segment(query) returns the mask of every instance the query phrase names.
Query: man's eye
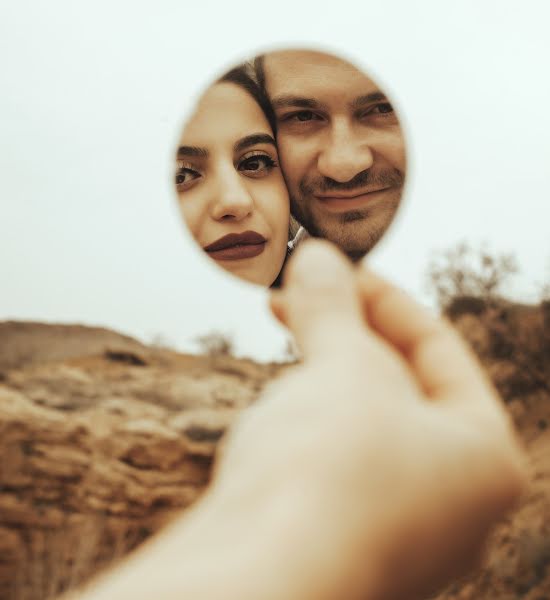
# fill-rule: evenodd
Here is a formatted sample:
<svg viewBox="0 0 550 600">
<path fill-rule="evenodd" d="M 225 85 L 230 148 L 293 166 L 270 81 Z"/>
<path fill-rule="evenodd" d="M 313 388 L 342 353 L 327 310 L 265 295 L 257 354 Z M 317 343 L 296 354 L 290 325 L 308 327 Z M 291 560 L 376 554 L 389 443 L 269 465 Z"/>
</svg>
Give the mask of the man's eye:
<svg viewBox="0 0 550 600">
<path fill-rule="evenodd" d="M 321 120 L 321 116 L 317 114 L 310 110 L 303 110 L 284 115 L 281 119 L 281 121 L 285 122 L 308 122 L 316 120 Z"/>
<path fill-rule="evenodd" d="M 389 103 L 381 103 L 374 107 L 374 112 L 383 113 L 390 113 L 394 111 L 393 106 Z"/>
<path fill-rule="evenodd" d="M 189 187 L 192 182 L 202 176 L 198 171 L 185 167 L 181 167 L 177 172 L 175 176 L 175 181 L 177 189 L 181 191 Z"/>
<path fill-rule="evenodd" d="M 309 121 L 314 119 L 314 113 L 311 111 L 301 111 L 295 114 L 295 118 L 300 121 Z"/>
<path fill-rule="evenodd" d="M 238 165 L 238 170 L 249 176 L 259 176 L 267 174 L 274 167 L 278 164 L 268 155 L 260 154 L 262 155 L 254 155 L 243 159 Z"/>
<path fill-rule="evenodd" d="M 371 115 L 383 115 L 390 114 L 394 112 L 393 106 L 389 103 L 380 103 L 365 111 L 362 115 L 363 117 L 367 117 Z"/>
</svg>

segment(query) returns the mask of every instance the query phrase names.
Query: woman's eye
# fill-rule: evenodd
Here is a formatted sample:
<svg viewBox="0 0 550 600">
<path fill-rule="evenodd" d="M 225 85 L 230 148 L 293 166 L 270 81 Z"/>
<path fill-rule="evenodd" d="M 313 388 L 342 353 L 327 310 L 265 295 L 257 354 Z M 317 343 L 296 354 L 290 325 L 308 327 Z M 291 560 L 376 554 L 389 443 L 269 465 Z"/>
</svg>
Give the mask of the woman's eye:
<svg viewBox="0 0 550 600">
<path fill-rule="evenodd" d="M 181 191 L 189 187 L 192 182 L 202 176 L 198 171 L 185 167 L 181 167 L 177 172 L 175 176 L 175 181 L 177 189 Z"/>
<path fill-rule="evenodd" d="M 246 158 L 239 163 L 238 170 L 249 176 L 261 176 L 269 173 L 273 167 L 277 166 L 277 164 L 269 155 L 253 155 L 253 156 Z"/>
</svg>

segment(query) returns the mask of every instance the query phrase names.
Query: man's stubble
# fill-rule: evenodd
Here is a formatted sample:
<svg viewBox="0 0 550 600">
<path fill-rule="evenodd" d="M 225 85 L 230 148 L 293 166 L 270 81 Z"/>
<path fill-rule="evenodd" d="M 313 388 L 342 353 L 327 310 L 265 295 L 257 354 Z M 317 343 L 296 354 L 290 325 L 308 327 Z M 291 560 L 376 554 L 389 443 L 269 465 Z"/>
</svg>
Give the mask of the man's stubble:
<svg viewBox="0 0 550 600">
<path fill-rule="evenodd" d="M 296 219 L 312 236 L 327 239 L 340 247 L 352 260 L 358 260 L 370 251 L 383 236 L 392 221 L 400 202 L 404 180 L 403 174 L 395 169 L 374 173 L 368 172 L 361 173 L 351 181 L 342 184 L 325 178 L 314 182 L 303 179 L 299 184 L 297 193 L 290 192 L 291 212 Z M 388 197 L 374 201 L 372 207 L 340 213 L 320 213 L 315 210 L 319 202 L 315 197 L 315 193 L 326 193 L 330 191 L 350 191 L 373 183 L 391 186 Z"/>
</svg>

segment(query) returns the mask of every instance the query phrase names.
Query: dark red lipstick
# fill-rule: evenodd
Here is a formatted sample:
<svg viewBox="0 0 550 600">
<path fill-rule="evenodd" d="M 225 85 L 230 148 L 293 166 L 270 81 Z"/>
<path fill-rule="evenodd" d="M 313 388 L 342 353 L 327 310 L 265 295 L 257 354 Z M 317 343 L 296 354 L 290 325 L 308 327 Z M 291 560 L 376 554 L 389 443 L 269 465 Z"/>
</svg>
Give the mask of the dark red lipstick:
<svg viewBox="0 0 550 600">
<path fill-rule="evenodd" d="M 233 233 L 225 235 L 212 243 L 203 248 L 210 256 L 216 260 L 237 260 L 254 257 L 262 253 L 265 247 L 267 240 L 259 233 L 252 231 L 246 231 L 242 233 Z"/>
</svg>

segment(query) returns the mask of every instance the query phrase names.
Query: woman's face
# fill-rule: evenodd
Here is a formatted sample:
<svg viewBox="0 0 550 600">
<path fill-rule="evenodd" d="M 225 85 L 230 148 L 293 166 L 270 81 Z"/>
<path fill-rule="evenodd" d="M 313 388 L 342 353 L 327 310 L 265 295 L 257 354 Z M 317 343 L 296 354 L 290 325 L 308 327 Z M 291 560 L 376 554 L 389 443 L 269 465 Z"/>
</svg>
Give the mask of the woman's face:
<svg viewBox="0 0 550 600">
<path fill-rule="evenodd" d="M 186 125 L 180 140 L 177 159 L 176 183 L 181 211 L 192 234 L 201 247 L 225 269 L 251 282 L 266 286 L 271 285 L 279 273 L 286 255 L 289 218 L 289 202 L 288 193 L 279 166 L 278 155 L 272 130 L 262 110 L 248 92 L 236 84 L 223 82 L 214 84 L 202 97 L 194 113 Z"/>
</svg>

